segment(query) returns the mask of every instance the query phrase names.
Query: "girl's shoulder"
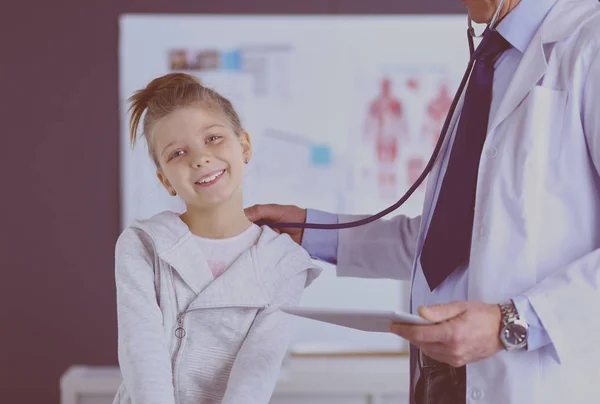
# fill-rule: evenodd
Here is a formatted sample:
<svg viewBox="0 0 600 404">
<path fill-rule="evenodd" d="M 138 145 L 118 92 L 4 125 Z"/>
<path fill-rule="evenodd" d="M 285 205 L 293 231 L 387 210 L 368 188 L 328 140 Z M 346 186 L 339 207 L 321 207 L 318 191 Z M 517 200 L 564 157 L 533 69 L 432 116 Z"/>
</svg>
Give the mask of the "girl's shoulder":
<svg viewBox="0 0 600 404">
<path fill-rule="evenodd" d="M 307 251 L 291 239 L 291 237 L 287 234 L 281 234 L 276 232 L 265 224 L 259 227 L 261 232 L 258 238 L 256 245 L 257 256 L 261 259 L 261 263 L 265 266 L 273 266 L 278 262 L 293 256 L 297 258 L 311 259 Z"/>
<path fill-rule="evenodd" d="M 286 234 L 279 234 L 264 224 L 261 228 L 261 234 L 255 247 L 255 263 L 260 274 L 266 282 L 286 281 L 301 272 L 307 272 L 307 286 L 321 273 L 322 269 L 314 263 L 307 251 L 302 247 L 292 240 L 290 236 Z"/>
<path fill-rule="evenodd" d="M 170 211 L 164 211 L 144 219 L 136 219 L 122 231 L 116 245 L 142 241 L 146 243 L 151 242 L 152 249 L 159 250 L 165 250 L 170 248 L 183 238 L 189 234 L 189 229 L 181 220 L 177 213 Z"/>
</svg>

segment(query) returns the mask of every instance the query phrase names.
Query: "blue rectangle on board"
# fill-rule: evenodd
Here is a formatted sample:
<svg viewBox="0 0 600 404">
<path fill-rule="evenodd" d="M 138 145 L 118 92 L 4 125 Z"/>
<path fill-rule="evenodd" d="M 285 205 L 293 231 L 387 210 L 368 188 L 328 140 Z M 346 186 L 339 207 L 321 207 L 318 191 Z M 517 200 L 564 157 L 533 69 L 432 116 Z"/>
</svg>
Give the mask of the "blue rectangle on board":
<svg viewBox="0 0 600 404">
<path fill-rule="evenodd" d="M 311 145 L 311 149 L 310 153 L 312 165 L 317 166 L 326 166 L 331 164 L 331 148 L 327 145 Z"/>
<path fill-rule="evenodd" d="M 221 67 L 223 70 L 238 71 L 242 70 L 241 54 L 240 50 L 233 50 L 231 51 L 226 51 L 221 53 Z"/>
</svg>

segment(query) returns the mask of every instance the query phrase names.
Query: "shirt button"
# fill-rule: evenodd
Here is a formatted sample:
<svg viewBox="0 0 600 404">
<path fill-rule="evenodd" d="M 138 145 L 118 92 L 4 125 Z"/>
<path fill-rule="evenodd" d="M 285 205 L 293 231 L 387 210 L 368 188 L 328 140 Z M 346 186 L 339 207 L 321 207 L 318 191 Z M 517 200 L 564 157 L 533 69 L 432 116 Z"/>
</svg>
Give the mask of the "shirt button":
<svg viewBox="0 0 600 404">
<path fill-rule="evenodd" d="M 494 158 L 496 157 L 498 153 L 498 149 L 496 147 L 492 147 L 487 150 L 487 154 L 488 158 Z"/>
<path fill-rule="evenodd" d="M 484 394 L 483 393 L 481 390 L 477 389 L 473 389 L 471 393 L 471 398 L 474 400 L 478 400 L 482 399 Z"/>
</svg>

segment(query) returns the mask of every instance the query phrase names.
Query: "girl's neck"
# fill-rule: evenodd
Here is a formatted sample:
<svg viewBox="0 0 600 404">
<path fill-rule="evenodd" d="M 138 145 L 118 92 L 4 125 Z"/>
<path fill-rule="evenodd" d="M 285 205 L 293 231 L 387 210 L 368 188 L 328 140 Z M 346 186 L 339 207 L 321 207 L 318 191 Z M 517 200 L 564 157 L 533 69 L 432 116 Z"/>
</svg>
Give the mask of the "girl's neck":
<svg viewBox="0 0 600 404">
<path fill-rule="evenodd" d="M 231 200 L 217 206 L 204 209 L 200 209 L 193 207 L 188 207 L 187 211 L 181 215 L 181 219 L 188 227 L 192 233 L 201 237 L 216 239 L 232 237 L 248 229 L 253 223 L 246 217 L 241 200 L 237 203 Z"/>
</svg>

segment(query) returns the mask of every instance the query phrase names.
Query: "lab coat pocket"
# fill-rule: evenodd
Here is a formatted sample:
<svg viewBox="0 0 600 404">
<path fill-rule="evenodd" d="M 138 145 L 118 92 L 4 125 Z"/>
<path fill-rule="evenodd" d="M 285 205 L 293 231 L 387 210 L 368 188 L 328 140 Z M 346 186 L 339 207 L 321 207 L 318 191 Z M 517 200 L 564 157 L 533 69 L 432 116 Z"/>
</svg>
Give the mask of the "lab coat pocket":
<svg viewBox="0 0 600 404">
<path fill-rule="evenodd" d="M 548 167 L 548 163 L 554 162 L 558 157 L 561 151 L 561 146 L 565 138 L 563 131 L 563 124 L 565 115 L 568 91 L 556 90 L 541 86 L 535 86 L 524 102 L 523 133 L 523 138 L 526 143 L 524 150 L 527 152 L 526 163 L 529 167 L 537 171 Z"/>
<path fill-rule="evenodd" d="M 515 217 L 521 217 L 516 224 L 523 225 L 523 217 L 532 206 L 524 205 L 525 201 L 536 206 L 544 194 L 544 190 L 560 166 L 557 162 L 563 151 L 561 150 L 568 136 L 563 130 L 566 114 L 568 91 L 556 90 L 539 85 L 534 87 L 508 118 L 498 128 L 498 133 L 494 134 L 500 156 L 503 152 L 506 158 L 501 159 L 496 163 L 499 169 L 493 171 L 494 175 L 499 175 L 501 180 L 497 182 L 501 197 L 517 206 L 521 206 L 521 212 L 515 212 Z M 523 233 L 527 234 L 526 229 L 522 228 Z"/>
</svg>

